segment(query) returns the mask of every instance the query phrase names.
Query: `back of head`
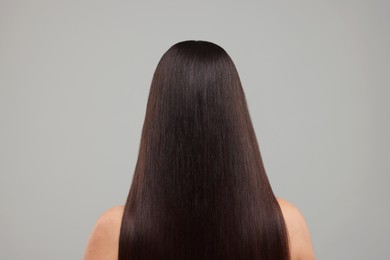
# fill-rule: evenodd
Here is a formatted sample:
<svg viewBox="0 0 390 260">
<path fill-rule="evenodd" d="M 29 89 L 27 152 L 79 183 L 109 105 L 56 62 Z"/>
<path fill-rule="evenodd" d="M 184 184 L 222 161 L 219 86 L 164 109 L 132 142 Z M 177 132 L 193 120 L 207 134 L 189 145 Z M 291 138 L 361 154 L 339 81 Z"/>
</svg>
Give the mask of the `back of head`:
<svg viewBox="0 0 390 260">
<path fill-rule="evenodd" d="M 151 85 L 143 128 L 138 158 L 122 221 L 119 248 L 119 260 L 165 259 L 288 259 L 288 244 L 285 226 L 281 212 L 266 175 L 238 73 L 233 62 L 224 49 L 213 43 L 205 41 L 183 41 L 174 45 L 163 55 L 156 68 Z"/>
</svg>

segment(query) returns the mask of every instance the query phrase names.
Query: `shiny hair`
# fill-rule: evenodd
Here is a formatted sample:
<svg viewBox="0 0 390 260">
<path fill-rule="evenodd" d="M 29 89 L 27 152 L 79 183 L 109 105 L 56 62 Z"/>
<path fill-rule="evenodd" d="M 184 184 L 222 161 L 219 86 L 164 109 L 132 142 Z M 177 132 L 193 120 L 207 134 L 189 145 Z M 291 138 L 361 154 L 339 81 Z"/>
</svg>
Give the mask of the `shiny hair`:
<svg viewBox="0 0 390 260">
<path fill-rule="evenodd" d="M 245 96 L 237 70 L 231 58 L 223 48 L 209 41 L 189 40 L 177 43 L 168 49 L 159 61 L 152 79 L 135 170 L 124 210 L 120 232 L 118 259 L 123 260 L 193 260 L 213 259 L 234 260 L 260 259 L 285 260 L 289 259 L 289 251 L 287 231 L 281 210 L 269 182 L 262 160 L 257 140 L 248 109 Z"/>
</svg>

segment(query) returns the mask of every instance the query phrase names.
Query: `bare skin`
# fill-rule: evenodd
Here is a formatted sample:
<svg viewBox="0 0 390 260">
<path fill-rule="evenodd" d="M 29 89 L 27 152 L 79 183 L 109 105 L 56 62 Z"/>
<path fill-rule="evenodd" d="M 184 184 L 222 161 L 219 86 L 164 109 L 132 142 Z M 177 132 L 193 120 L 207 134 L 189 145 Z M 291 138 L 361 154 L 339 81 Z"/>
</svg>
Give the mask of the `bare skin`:
<svg viewBox="0 0 390 260">
<path fill-rule="evenodd" d="M 123 214 L 124 206 L 116 206 L 109 209 L 102 214 L 97 221 L 91 233 L 85 250 L 83 260 L 118 260 L 119 237 L 121 222 Z M 279 198 L 278 201 L 281 208 L 286 223 L 290 244 L 291 260 L 314 260 L 315 258 L 309 231 L 305 219 L 299 210 L 294 205 L 283 199 Z"/>
<path fill-rule="evenodd" d="M 289 202 L 283 199 L 279 198 L 278 201 L 282 211 L 283 217 L 284 217 L 287 229 L 290 247 L 291 260 L 315 260 L 315 256 L 308 227 L 303 215 L 296 206 Z"/>
</svg>

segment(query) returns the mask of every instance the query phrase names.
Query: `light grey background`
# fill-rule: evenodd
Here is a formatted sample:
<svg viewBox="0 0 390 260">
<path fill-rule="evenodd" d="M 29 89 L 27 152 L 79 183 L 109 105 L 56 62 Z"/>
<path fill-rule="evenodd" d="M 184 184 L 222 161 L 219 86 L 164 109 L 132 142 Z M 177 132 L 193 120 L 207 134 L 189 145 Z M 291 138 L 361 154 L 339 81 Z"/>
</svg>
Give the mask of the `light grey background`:
<svg viewBox="0 0 390 260">
<path fill-rule="evenodd" d="M 158 61 L 166 50 L 176 42 L 191 39 L 212 41 L 223 47 L 234 60 L 241 78 L 267 172 L 277 197 L 286 198 L 300 208 L 307 220 L 318 259 L 390 259 L 388 245 L 390 210 L 389 198 L 390 66 L 390 1 L 235 1 L 142 1 L 0 1 L 0 259 L 81 259 L 88 238 L 96 220 L 105 210 L 116 205 L 123 205 L 127 196 L 136 161 L 150 83 Z"/>
</svg>

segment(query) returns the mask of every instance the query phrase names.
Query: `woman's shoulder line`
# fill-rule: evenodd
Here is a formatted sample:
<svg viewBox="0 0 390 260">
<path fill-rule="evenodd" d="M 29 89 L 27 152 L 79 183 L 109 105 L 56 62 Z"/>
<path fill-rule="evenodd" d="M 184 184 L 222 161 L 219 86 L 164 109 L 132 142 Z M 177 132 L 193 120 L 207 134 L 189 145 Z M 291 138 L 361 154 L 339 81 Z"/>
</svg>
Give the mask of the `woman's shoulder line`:
<svg viewBox="0 0 390 260">
<path fill-rule="evenodd" d="M 314 260 L 315 258 L 309 230 L 308 226 L 306 222 L 305 218 L 300 210 L 293 204 L 285 199 L 281 198 L 277 198 L 280 207 L 286 224 L 290 246 L 291 256 L 297 256 L 291 259 L 303 259 Z"/>
<path fill-rule="evenodd" d="M 83 258 L 84 260 L 103 259 L 117 259 L 119 243 L 119 235 L 124 208 L 125 207 L 119 205 L 110 208 L 102 213 L 98 218 L 95 224 L 89 237 Z"/>
</svg>

